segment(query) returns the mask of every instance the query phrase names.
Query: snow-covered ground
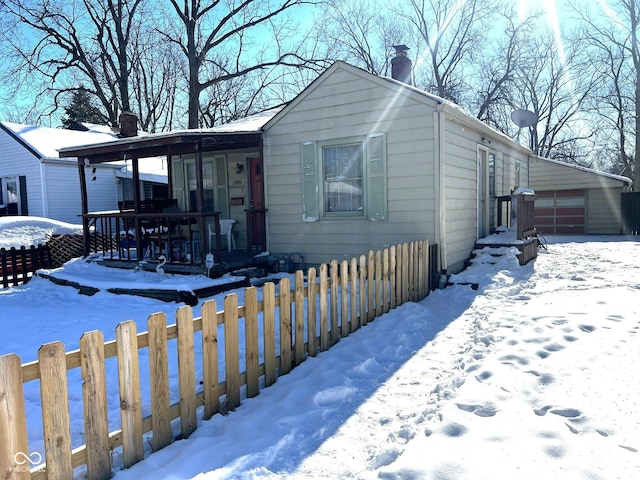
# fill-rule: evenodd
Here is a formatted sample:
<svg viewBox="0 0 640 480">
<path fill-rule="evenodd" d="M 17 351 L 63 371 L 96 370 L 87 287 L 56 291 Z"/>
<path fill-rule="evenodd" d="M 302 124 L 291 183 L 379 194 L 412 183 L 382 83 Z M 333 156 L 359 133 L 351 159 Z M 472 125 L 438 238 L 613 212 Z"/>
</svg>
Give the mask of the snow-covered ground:
<svg viewBox="0 0 640 480">
<path fill-rule="evenodd" d="M 237 410 L 202 423 L 193 435 L 151 455 L 130 469 L 116 472 L 115 480 L 140 479 L 287 478 L 496 479 L 640 479 L 640 404 L 640 239 L 636 237 L 553 237 L 535 262 L 521 268 L 510 255 L 494 266 L 478 263 L 456 278 L 461 282 L 471 278 L 480 283 L 480 289 L 459 285 L 436 291 L 420 302 L 404 304 L 344 339 L 328 351 L 308 360 L 255 398 L 245 399 Z M 111 340 L 118 322 L 133 318 L 144 331 L 148 314 L 163 310 L 172 324 L 179 305 L 101 292 L 90 298 L 38 278 L 23 286 L 0 290 L 0 353 L 16 352 L 26 361 L 33 360 L 40 344 L 59 339 L 70 349 L 77 348 L 81 332 L 99 328 Z M 34 451 L 42 444 L 36 409 L 37 389 L 27 385 L 29 440 Z M 118 401 L 109 403 L 109 421 L 119 421 Z M 72 419 L 81 411 L 81 395 L 71 398 Z M 148 382 L 147 369 L 141 368 L 143 383 Z M 71 428 L 82 430 L 80 417 Z M 115 368 L 106 369 L 116 383 Z"/>
</svg>

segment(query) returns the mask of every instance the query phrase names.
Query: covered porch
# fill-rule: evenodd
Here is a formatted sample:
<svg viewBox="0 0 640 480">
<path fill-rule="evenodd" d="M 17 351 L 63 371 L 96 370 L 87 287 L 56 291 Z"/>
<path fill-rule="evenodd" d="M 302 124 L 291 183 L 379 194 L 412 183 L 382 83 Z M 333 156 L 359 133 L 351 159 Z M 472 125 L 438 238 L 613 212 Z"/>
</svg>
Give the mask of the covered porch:
<svg viewBox="0 0 640 480">
<path fill-rule="evenodd" d="M 84 255 L 99 251 L 105 261 L 115 266 L 130 267 L 141 263 L 155 265 L 164 264 L 165 271 L 206 271 L 207 256 L 211 253 L 219 271 L 222 263 L 233 260 L 233 265 L 238 266 L 238 259 L 244 257 L 247 265 L 254 264 L 253 257 L 266 251 L 266 210 L 264 204 L 262 135 L 259 129 L 252 131 L 189 130 L 141 136 L 129 136 L 112 142 L 61 149 L 60 157 L 77 157 L 81 190 Z M 112 161 L 130 162 L 133 174 L 132 189 L 128 200 L 123 199 L 111 211 L 91 211 L 86 191 L 92 186 L 86 179 L 95 173 L 94 165 Z M 139 166 L 142 162 L 164 158 L 168 173 L 168 198 L 154 198 L 141 187 Z"/>
</svg>

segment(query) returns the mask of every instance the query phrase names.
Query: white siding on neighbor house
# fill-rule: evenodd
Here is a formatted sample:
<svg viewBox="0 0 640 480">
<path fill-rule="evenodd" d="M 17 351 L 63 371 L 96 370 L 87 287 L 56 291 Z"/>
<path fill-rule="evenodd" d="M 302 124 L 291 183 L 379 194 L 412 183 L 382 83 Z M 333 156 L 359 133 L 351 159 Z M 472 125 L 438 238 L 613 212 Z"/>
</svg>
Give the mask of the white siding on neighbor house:
<svg viewBox="0 0 640 480">
<path fill-rule="evenodd" d="M 378 79 L 369 79 L 348 69 L 338 68 L 320 83 L 314 86 L 282 116 L 268 128 L 265 134 L 265 165 L 268 218 L 269 251 L 275 255 L 283 255 L 302 254 L 306 263 L 320 263 L 335 259 L 344 259 L 392 244 L 426 238 L 435 242 L 434 162 L 435 164 L 433 113 L 435 102 L 427 101 L 418 94 Z M 384 132 L 386 138 L 387 192 L 387 220 L 374 222 L 364 218 L 324 218 L 314 222 L 303 222 L 301 155 L 301 145 L 305 142 L 331 141 L 351 137 L 363 137 Z"/>
<path fill-rule="evenodd" d="M 535 191 L 555 191 L 581 189 L 586 189 L 585 207 L 586 211 L 586 234 L 619 234 L 621 230 L 621 195 L 625 182 L 596 172 L 589 171 L 536 158 L 530 161 L 530 186 Z"/>
<path fill-rule="evenodd" d="M 28 214 L 34 216 L 43 216 L 44 211 L 40 169 L 40 161 L 32 152 L 25 148 L 4 130 L 0 128 L 0 178 L 8 176 L 26 176 L 27 186 Z"/>
<path fill-rule="evenodd" d="M 77 164 L 75 158 L 63 162 L 57 161 L 43 164 L 43 173 L 46 180 L 46 200 L 48 204 L 48 218 L 75 224 L 80 224 L 82 210 L 80 184 L 80 179 Z M 112 210 L 118 209 L 118 192 L 115 175 L 115 168 L 108 166 L 96 165 L 96 179 L 94 183 L 92 172 L 93 166 L 86 168 L 86 180 L 89 212 Z"/>
</svg>

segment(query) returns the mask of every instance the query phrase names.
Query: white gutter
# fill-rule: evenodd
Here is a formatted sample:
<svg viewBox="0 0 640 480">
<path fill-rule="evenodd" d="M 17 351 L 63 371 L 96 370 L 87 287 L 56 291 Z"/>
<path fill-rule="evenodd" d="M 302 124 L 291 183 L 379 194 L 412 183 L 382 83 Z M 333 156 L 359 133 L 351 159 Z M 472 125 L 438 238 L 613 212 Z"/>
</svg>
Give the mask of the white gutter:
<svg viewBox="0 0 640 480">
<path fill-rule="evenodd" d="M 447 255 L 446 224 L 445 171 L 445 123 L 444 104 L 438 104 L 436 107 L 435 119 L 437 131 L 436 150 L 437 161 L 435 162 L 436 192 L 435 204 L 437 217 L 435 223 L 435 235 L 438 245 L 440 261 L 440 270 L 445 272 L 448 268 Z"/>
</svg>

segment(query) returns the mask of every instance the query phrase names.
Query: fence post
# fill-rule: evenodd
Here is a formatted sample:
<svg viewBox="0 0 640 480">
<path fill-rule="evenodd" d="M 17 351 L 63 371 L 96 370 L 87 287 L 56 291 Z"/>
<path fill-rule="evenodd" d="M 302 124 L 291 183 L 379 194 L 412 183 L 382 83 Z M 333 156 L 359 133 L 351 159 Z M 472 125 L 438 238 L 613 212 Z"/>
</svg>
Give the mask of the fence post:
<svg viewBox="0 0 640 480">
<path fill-rule="evenodd" d="M 225 355 L 226 385 L 226 398 L 227 404 L 225 410 L 233 410 L 240 405 L 240 383 L 239 360 L 238 310 L 238 296 L 234 293 L 226 296 L 224 300 L 224 333 Z"/>
<path fill-rule="evenodd" d="M 40 384 L 42 408 L 43 433 L 44 439 L 47 474 L 48 478 L 73 478 L 73 472 L 71 450 L 70 420 L 68 405 L 68 391 L 65 350 L 62 342 L 53 342 L 42 345 L 38 351 L 38 359 L 40 371 Z"/>
<path fill-rule="evenodd" d="M 328 275 L 327 264 L 320 264 L 320 284 L 319 288 L 320 294 L 319 293 L 320 303 L 320 351 L 326 351 L 329 346 L 328 315 Z"/>
<path fill-rule="evenodd" d="M 382 277 L 383 286 L 382 295 L 383 313 L 387 313 L 389 310 L 389 293 L 390 289 L 389 280 L 389 249 L 385 248 L 383 251 L 383 279 Z"/>
<path fill-rule="evenodd" d="M 19 469 L 23 466 L 30 468 L 26 419 L 23 388 L 23 378 L 20 357 L 14 354 L 0 356 L 0 392 L 4 392 L 0 397 L 0 446 L 0 478 L 13 478 L 17 480 L 26 480 L 30 478 L 29 468 Z M 21 457 L 20 453 L 24 454 L 26 458 Z M 16 459 L 20 463 L 16 465 Z"/>
<path fill-rule="evenodd" d="M 111 470 L 107 405 L 106 375 L 105 370 L 104 339 L 102 332 L 96 331 L 84 333 L 80 339 L 80 358 L 83 383 L 82 388 L 83 396 L 87 475 L 89 480 L 107 480 L 111 478 Z"/>
<path fill-rule="evenodd" d="M 368 297 L 368 301 L 367 320 L 368 322 L 372 321 L 375 317 L 375 313 L 376 309 L 375 306 L 376 298 L 375 291 L 376 293 L 375 275 L 374 252 L 370 250 L 367 256 L 367 275 Z"/>
<path fill-rule="evenodd" d="M 397 252 L 396 245 L 391 245 L 389 250 L 390 252 L 390 263 L 389 267 L 390 271 L 390 276 L 389 280 L 390 288 L 390 309 L 394 309 L 396 306 L 396 297 L 397 293 L 396 288 L 396 279 L 397 271 L 396 273 L 397 263 Z"/>
<path fill-rule="evenodd" d="M 194 340 L 193 311 L 191 306 L 186 305 L 179 308 L 176 315 L 178 359 L 178 371 L 180 399 L 180 414 L 181 432 L 182 438 L 187 438 L 197 427 L 195 373 Z"/>
<path fill-rule="evenodd" d="M 316 298 L 317 294 L 316 279 L 316 269 L 312 267 L 308 269 L 307 278 L 307 321 L 308 351 L 310 356 L 316 356 L 316 343 L 317 333 L 316 310 Z"/>
<path fill-rule="evenodd" d="M 340 331 L 338 325 L 338 287 L 339 289 L 338 280 L 338 263 L 335 259 L 330 262 L 330 297 L 331 331 L 330 337 L 332 346 L 338 342 L 340 338 Z"/>
<path fill-rule="evenodd" d="M 279 296 L 280 302 L 280 371 L 281 375 L 289 373 L 292 367 L 292 337 L 290 289 L 290 280 L 287 276 L 280 280 L 280 292 Z"/>
<path fill-rule="evenodd" d="M 366 283 L 367 273 L 366 259 L 365 255 L 361 255 L 359 259 L 359 283 L 360 305 L 360 326 L 366 325 L 368 321 L 367 304 L 368 306 L 367 297 L 367 287 Z"/>
<path fill-rule="evenodd" d="M 276 382 L 276 355 L 275 332 L 275 284 L 272 282 L 266 282 L 263 287 L 263 307 L 264 329 L 264 354 L 265 376 L 265 388 Z"/>
<path fill-rule="evenodd" d="M 162 313 L 154 313 L 147 320 L 148 338 L 149 370 L 150 376 L 152 439 L 152 450 L 156 451 L 170 444 L 172 440 L 169 383 L 166 315 Z"/>
<path fill-rule="evenodd" d="M 305 358 L 305 352 L 304 325 L 305 321 L 304 308 L 304 272 L 300 270 L 295 271 L 294 289 L 295 291 L 294 296 L 295 316 L 294 320 L 295 324 L 294 334 L 295 340 L 295 350 L 294 361 L 296 366 L 302 363 Z"/>
<path fill-rule="evenodd" d="M 350 327 L 351 333 L 358 329 L 359 325 L 358 317 L 357 312 L 357 291 L 358 293 L 357 284 L 358 275 L 357 266 L 357 261 L 355 257 L 353 257 L 350 262 L 350 269 L 349 273 L 350 277 L 350 320 L 351 324 Z"/>
<path fill-rule="evenodd" d="M 123 452 L 123 468 L 128 468 L 144 458 L 143 437 L 140 391 L 139 356 L 138 351 L 137 328 L 135 322 L 130 320 L 120 323 L 116 328 L 116 342 L 118 365 Z"/>
<path fill-rule="evenodd" d="M 349 333 L 349 323 L 348 308 L 349 304 L 348 299 L 348 261 L 343 260 L 340 265 L 340 276 L 341 320 L 341 336 L 346 337 Z"/>
<path fill-rule="evenodd" d="M 402 278 L 401 303 L 403 304 L 407 302 L 409 298 L 409 246 L 407 242 L 402 245 Z"/>
<path fill-rule="evenodd" d="M 210 300 L 203 303 L 201 310 L 202 324 L 203 378 L 204 410 L 203 420 L 206 420 L 219 411 L 219 399 L 220 395 L 219 386 L 218 345 L 217 301 Z"/>
<path fill-rule="evenodd" d="M 257 396 L 259 392 L 259 347 L 257 318 L 258 314 L 257 295 L 257 289 L 254 287 L 245 288 L 244 294 L 245 312 L 245 354 L 246 376 L 246 395 L 248 399 Z"/>
<path fill-rule="evenodd" d="M 375 272 L 376 294 L 376 303 L 375 312 L 377 317 L 381 316 L 383 309 L 383 291 L 382 268 L 382 255 L 380 250 L 375 251 Z"/>
</svg>

